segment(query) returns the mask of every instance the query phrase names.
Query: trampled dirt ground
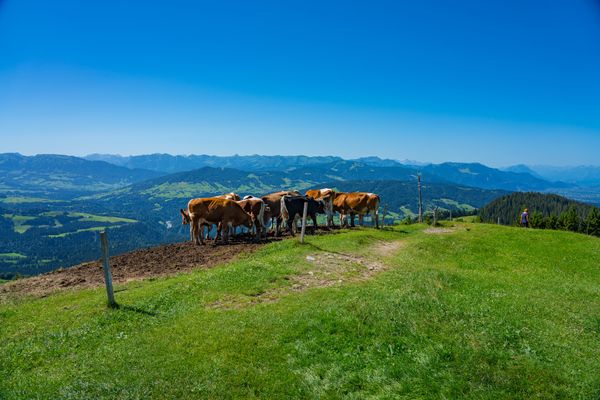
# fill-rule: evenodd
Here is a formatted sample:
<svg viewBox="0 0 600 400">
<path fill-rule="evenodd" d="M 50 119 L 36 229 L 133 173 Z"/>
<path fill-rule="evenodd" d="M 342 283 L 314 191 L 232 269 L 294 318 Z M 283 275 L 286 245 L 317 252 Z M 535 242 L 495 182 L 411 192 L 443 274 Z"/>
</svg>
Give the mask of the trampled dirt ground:
<svg viewBox="0 0 600 400">
<path fill-rule="evenodd" d="M 261 247 L 265 243 L 255 243 L 241 240 L 226 244 L 196 246 L 190 242 L 170 244 L 133 251 L 125 254 L 109 257 L 113 276 L 113 282 L 120 283 L 152 277 L 171 275 L 200 268 L 209 268 L 229 261 L 241 254 L 247 254 Z M 0 298 L 7 296 L 33 295 L 41 297 L 62 289 L 82 288 L 99 286 L 104 284 L 103 270 L 101 260 L 85 263 L 69 268 L 62 269 L 38 276 L 22 279 L 0 285 Z"/>
<path fill-rule="evenodd" d="M 276 237 L 269 237 L 265 242 L 254 242 L 246 237 L 240 236 L 235 238 L 228 244 L 220 244 L 214 245 L 210 240 L 206 245 L 198 246 L 188 241 L 142 249 L 119 255 L 110 257 L 110 262 L 114 283 L 120 283 L 153 277 L 167 276 L 200 268 L 210 268 L 230 261 L 240 255 L 253 252 L 268 242 L 279 240 L 290 236 Z M 0 302 L 7 297 L 33 296 L 42 297 L 59 290 L 88 288 L 104 285 L 104 278 L 101 260 L 96 260 L 71 267 L 32 277 L 16 280 L 0 285 Z M 318 228 L 316 235 L 325 234 L 335 232 L 326 228 Z"/>
</svg>

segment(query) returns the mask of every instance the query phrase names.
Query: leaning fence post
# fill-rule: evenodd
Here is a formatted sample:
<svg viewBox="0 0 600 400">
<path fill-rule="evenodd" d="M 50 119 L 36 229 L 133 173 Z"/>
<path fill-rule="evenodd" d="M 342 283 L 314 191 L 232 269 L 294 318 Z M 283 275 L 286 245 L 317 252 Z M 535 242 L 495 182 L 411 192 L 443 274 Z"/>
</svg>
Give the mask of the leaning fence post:
<svg viewBox="0 0 600 400">
<path fill-rule="evenodd" d="M 303 243 L 304 243 L 304 238 L 306 226 L 307 213 L 308 205 L 308 201 L 306 201 L 305 203 L 304 201 L 303 211 L 302 222 L 301 231 L 300 242 Z"/>
<path fill-rule="evenodd" d="M 109 261 L 109 257 L 108 240 L 106 232 L 102 231 L 100 233 L 102 252 L 103 263 L 104 277 L 106 288 L 108 300 L 108 307 L 116 307 L 117 305 L 115 300 L 114 295 L 112 280 L 112 275 L 110 266 Z"/>
</svg>

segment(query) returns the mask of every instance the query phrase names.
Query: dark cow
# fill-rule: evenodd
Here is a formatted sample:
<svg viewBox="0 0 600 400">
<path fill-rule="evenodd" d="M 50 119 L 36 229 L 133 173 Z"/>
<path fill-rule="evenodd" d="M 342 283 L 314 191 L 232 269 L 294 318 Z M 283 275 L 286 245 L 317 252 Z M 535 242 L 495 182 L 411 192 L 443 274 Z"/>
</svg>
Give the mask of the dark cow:
<svg viewBox="0 0 600 400">
<path fill-rule="evenodd" d="M 275 235 L 278 236 L 279 234 L 280 226 L 283 220 L 281 217 L 281 200 L 283 196 L 288 195 L 300 195 L 299 191 L 280 191 L 263 196 L 262 199 L 268 207 L 269 211 L 265 212 L 265 226 L 268 226 L 275 222 Z"/>
<path fill-rule="evenodd" d="M 316 200 L 310 197 L 304 196 L 291 196 L 287 195 L 282 197 L 281 202 L 281 217 L 286 220 L 289 231 L 293 235 L 295 234 L 296 222 L 296 218 L 302 218 L 303 212 L 304 204 L 308 202 L 307 214 L 307 218 L 310 217 L 313 222 L 312 230 L 314 235 L 317 225 L 317 214 L 325 214 L 325 208 L 323 200 Z"/>
<path fill-rule="evenodd" d="M 325 212 L 327 216 L 327 226 L 330 227 L 334 226 L 333 217 L 334 216 L 333 209 L 333 201 L 336 195 L 335 191 L 329 188 L 324 188 L 320 189 L 307 190 L 306 195 L 315 199 L 316 200 L 323 200 L 325 208 Z"/>
</svg>

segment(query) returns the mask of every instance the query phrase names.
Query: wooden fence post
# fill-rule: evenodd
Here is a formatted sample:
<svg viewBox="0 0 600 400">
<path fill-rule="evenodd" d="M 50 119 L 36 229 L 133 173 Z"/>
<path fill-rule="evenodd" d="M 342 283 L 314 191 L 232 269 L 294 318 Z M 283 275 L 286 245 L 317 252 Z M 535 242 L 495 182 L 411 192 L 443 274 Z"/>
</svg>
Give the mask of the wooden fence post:
<svg viewBox="0 0 600 400">
<path fill-rule="evenodd" d="M 304 243 L 304 238 L 306 226 L 307 213 L 308 205 L 308 201 L 306 201 L 305 203 L 304 201 L 303 212 L 302 220 L 301 231 L 300 242 L 303 243 Z"/>
<path fill-rule="evenodd" d="M 387 204 L 385 204 L 383 210 L 382 227 L 383 229 L 385 226 L 385 219 L 387 211 Z"/>
<path fill-rule="evenodd" d="M 418 177 L 418 197 L 419 201 L 418 206 L 418 222 L 421 223 L 423 222 L 423 212 L 422 199 L 421 180 L 421 176 L 419 172 Z"/>
<path fill-rule="evenodd" d="M 112 280 L 112 275 L 110 266 L 109 261 L 109 257 L 108 240 L 106 232 L 102 231 L 100 233 L 102 252 L 103 263 L 104 277 L 106 288 L 108 300 L 108 306 L 112 308 L 116 308 L 117 304 L 115 300 L 114 295 Z"/>
</svg>

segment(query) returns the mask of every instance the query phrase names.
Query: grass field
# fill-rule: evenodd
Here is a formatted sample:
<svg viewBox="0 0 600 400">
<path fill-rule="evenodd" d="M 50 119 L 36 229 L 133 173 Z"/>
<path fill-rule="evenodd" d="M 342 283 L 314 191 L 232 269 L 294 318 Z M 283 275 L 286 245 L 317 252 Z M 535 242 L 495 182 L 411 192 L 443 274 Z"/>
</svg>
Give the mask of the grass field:
<svg viewBox="0 0 600 400">
<path fill-rule="evenodd" d="M 118 310 L 106 309 L 103 289 L 65 292 L 38 299 L 2 299 L 0 306 L 0 399 L 52 399 L 229 398 L 470 399 L 596 399 L 600 397 L 600 239 L 570 233 L 465 223 L 432 231 L 416 224 L 384 231 L 367 229 L 309 238 L 305 246 L 291 240 L 275 243 L 230 264 L 164 279 L 132 282 L 117 288 Z"/>
<path fill-rule="evenodd" d="M 55 203 L 62 202 L 59 200 L 55 200 L 43 198 L 36 197 L 16 196 L 8 196 L 4 198 L 0 198 L 0 203 L 11 204 L 36 203 Z"/>
<path fill-rule="evenodd" d="M 66 215 L 73 218 L 78 218 L 79 221 L 88 221 L 110 223 L 121 223 L 119 222 L 128 223 L 135 223 L 139 221 L 133 219 L 125 218 L 110 216 L 104 216 L 86 213 L 76 212 L 70 212 Z"/>
</svg>

